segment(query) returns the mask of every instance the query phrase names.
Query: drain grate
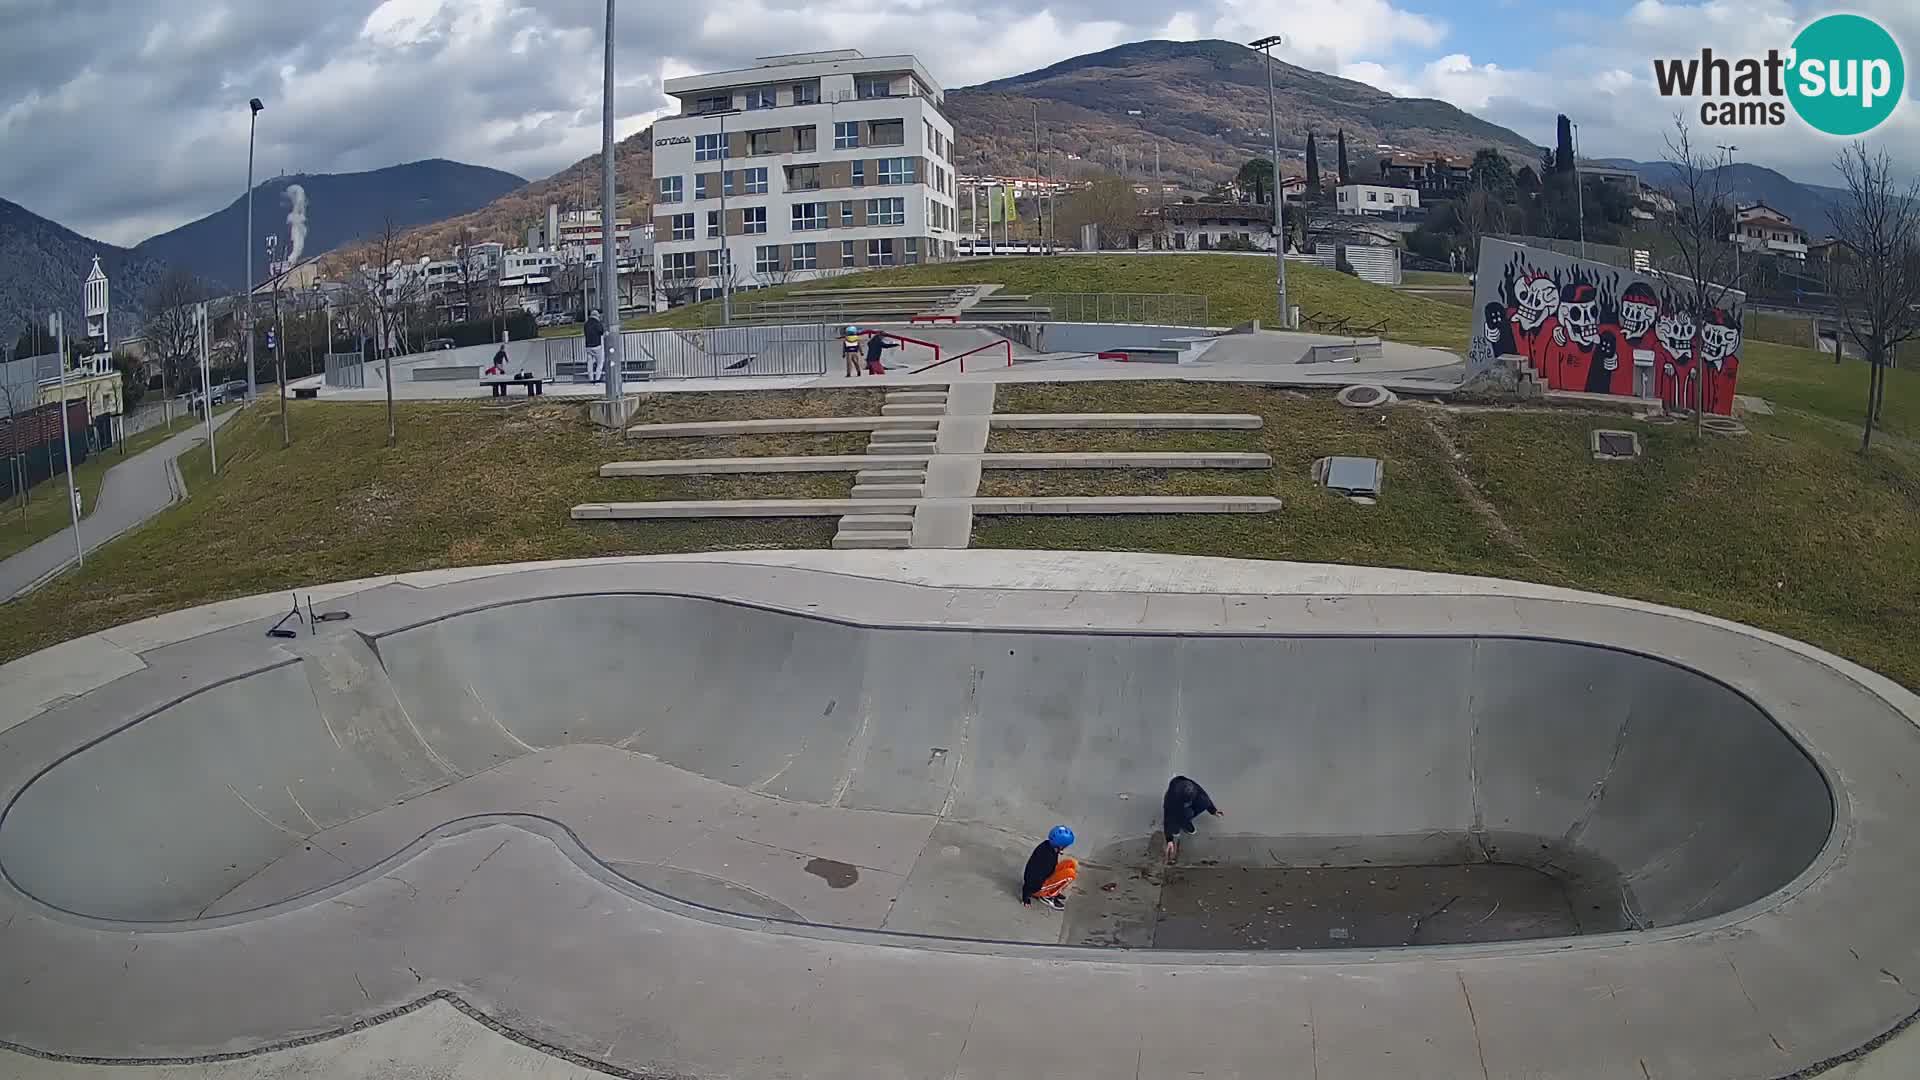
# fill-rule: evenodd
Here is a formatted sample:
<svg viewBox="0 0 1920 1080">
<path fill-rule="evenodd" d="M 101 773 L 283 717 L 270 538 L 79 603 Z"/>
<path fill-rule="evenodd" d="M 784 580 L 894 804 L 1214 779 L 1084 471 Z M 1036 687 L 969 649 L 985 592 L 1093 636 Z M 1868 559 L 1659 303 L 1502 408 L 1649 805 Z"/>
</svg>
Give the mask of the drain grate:
<svg viewBox="0 0 1920 1080">
<path fill-rule="evenodd" d="M 1595 460 L 1610 461 L 1632 460 L 1641 456 L 1641 446 L 1638 434 L 1630 431 L 1610 430 L 1594 430 L 1591 434 L 1591 449 Z"/>
</svg>

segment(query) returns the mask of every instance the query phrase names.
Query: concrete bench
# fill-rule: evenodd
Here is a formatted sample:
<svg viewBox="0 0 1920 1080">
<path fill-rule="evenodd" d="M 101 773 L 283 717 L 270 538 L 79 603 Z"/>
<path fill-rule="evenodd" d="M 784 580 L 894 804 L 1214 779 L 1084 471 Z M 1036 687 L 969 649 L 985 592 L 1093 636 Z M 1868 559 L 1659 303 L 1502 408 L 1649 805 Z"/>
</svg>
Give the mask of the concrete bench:
<svg viewBox="0 0 1920 1080">
<path fill-rule="evenodd" d="M 463 381 L 476 378 L 480 375 L 482 368 L 476 365 L 432 366 L 419 365 L 414 367 L 411 377 L 413 381 Z"/>
<path fill-rule="evenodd" d="M 480 378 L 481 384 L 488 386 L 492 389 L 492 397 L 506 397 L 508 388 L 514 386 L 524 387 L 528 397 L 543 396 L 545 384 L 552 380 L 537 377 L 515 378 L 496 378 Z"/>
</svg>

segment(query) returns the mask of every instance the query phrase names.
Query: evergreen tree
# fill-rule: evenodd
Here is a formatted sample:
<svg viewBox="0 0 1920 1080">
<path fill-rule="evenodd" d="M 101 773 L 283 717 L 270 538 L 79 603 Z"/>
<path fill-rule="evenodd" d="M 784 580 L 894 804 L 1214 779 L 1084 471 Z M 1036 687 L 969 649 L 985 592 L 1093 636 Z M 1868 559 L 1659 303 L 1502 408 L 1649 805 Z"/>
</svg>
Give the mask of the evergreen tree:
<svg viewBox="0 0 1920 1080">
<path fill-rule="evenodd" d="M 1576 164 L 1573 146 L 1571 121 L 1566 115 L 1562 114 L 1557 117 L 1557 147 L 1554 156 L 1554 166 L 1557 171 L 1567 174 L 1573 174 Z"/>
<path fill-rule="evenodd" d="M 1347 185 L 1352 183 L 1347 146 L 1344 129 L 1339 129 L 1338 134 L 1337 159 L 1338 177 L 1340 185 Z"/>
<path fill-rule="evenodd" d="M 1320 192 L 1320 176 L 1318 164 L 1317 148 L 1314 134 L 1310 130 L 1306 146 L 1306 174 L 1307 186 L 1306 191 L 1309 196 L 1317 196 Z"/>
</svg>

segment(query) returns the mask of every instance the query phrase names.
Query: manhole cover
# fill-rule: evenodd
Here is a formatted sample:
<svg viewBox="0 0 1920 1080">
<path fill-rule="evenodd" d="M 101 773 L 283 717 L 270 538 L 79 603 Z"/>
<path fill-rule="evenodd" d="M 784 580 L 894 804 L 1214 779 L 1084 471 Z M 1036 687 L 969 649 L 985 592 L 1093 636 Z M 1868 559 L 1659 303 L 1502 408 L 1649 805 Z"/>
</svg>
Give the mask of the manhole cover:
<svg viewBox="0 0 1920 1080">
<path fill-rule="evenodd" d="M 1383 387 L 1363 384 L 1346 387 L 1336 395 L 1336 400 L 1349 407 L 1368 408 L 1391 403 L 1396 398 Z"/>
</svg>

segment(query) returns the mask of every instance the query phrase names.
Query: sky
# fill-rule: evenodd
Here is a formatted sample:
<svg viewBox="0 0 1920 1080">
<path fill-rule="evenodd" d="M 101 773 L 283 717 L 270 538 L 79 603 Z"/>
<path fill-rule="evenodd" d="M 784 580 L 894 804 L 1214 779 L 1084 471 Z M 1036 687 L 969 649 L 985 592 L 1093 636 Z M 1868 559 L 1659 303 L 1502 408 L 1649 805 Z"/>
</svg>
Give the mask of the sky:
<svg viewBox="0 0 1920 1080">
<path fill-rule="evenodd" d="M 249 96 L 265 100 L 256 142 L 256 178 L 295 172 L 349 172 L 439 156 L 541 178 L 598 149 L 604 0 L 327 0 L 312 4 L 234 0 L 0 0 L 0 195 L 99 240 L 128 245 L 223 207 L 246 191 Z M 1579 121 L 1583 155 L 1659 159 L 1676 107 L 1653 91 L 1652 58 L 1716 53 L 1748 56 L 1788 45 L 1799 25 L 1836 9 L 1808 0 L 1627 0 L 980 0 L 739 0 L 719 6 L 619 0 L 616 35 L 617 133 L 624 138 L 668 110 L 663 79 L 742 66 L 756 56 L 818 48 L 857 47 L 871 54 L 913 52 L 948 89 L 1031 70 L 1068 57 L 1146 38 L 1250 38 L 1279 32 L 1282 58 L 1408 96 L 1438 97 L 1549 145 L 1557 112 Z M 1797 125 L 1737 131 L 1738 156 L 1811 183 L 1837 183 L 1831 163 L 1841 144 Z M 1913 77 L 1900 111 L 1871 136 L 1911 176 L 1920 152 L 1920 77 Z M 1879 19 L 1920 62 L 1920 4 L 1910 0 L 1850 0 L 1846 9 Z M 1728 141 L 1725 131 L 1695 129 L 1706 146 Z"/>
</svg>

